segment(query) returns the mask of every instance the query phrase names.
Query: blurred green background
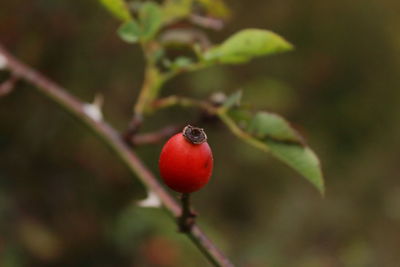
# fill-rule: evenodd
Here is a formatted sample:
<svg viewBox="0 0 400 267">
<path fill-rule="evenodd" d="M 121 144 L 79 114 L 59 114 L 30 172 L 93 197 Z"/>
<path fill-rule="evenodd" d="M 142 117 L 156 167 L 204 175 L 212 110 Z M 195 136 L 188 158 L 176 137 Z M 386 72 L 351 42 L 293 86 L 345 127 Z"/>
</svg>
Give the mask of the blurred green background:
<svg viewBox="0 0 400 267">
<path fill-rule="evenodd" d="M 181 76 L 168 83 L 163 93 L 207 98 L 214 91 L 231 93 L 239 88 L 244 90 L 244 102 L 253 107 L 278 112 L 290 120 L 306 137 L 311 146 L 321 158 L 326 179 L 326 196 L 323 200 L 311 185 L 293 171 L 271 157 L 248 146 L 237 139 L 222 126 L 214 122 L 204 123 L 214 152 L 215 169 L 212 181 L 206 188 L 194 195 L 194 203 L 200 215 L 199 222 L 215 241 L 238 266 L 400 266 L 400 122 L 400 2 L 393 0 L 336 1 L 252 0 L 226 0 L 233 13 L 231 20 L 221 32 L 210 32 L 211 40 L 219 42 L 238 30 L 251 27 L 270 29 L 282 35 L 297 47 L 293 52 L 255 60 L 246 65 L 217 67 Z M 16 91 L 0 100 L 0 266 L 207 266 L 207 262 L 196 248 L 184 236 L 177 234 L 175 224 L 163 210 L 137 208 L 134 202 L 147 196 L 144 188 L 97 138 L 76 120 L 24 83 L 19 83 Z M 0 40 L 19 58 L 40 70 L 68 89 L 70 93 L 89 103 L 98 92 L 105 96 L 104 111 L 106 119 L 119 130 L 125 130 L 142 81 L 144 61 L 139 47 L 123 43 L 115 33 L 118 23 L 95 1 L 40 0 L 34 1 L 13 0 L 0 3 Z M 143 131 L 154 130 L 166 125 L 197 121 L 198 111 L 173 108 L 156 114 L 147 120 Z M 157 173 L 157 160 L 162 144 L 140 147 L 136 150 L 150 168 Z"/>
</svg>

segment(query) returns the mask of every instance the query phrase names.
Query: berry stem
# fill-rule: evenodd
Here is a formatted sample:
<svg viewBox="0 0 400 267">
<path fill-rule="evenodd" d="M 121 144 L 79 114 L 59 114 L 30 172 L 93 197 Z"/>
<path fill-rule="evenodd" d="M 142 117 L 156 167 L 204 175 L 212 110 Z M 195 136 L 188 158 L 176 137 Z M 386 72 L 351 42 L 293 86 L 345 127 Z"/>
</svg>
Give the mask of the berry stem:
<svg viewBox="0 0 400 267">
<path fill-rule="evenodd" d="M 178 219 L 178 221 L 179 231 L 182 232 L 186 233 L 190 232 L 192 227 L 195 222 L 196 213 L 195 215 L 195 213 L 191 211 L 190 204 L 190 194 L 188 193 L 182 193 L 181 198 L 181 205 L 182 209 L 181 210 L 181 215 Z"/>
</svg>

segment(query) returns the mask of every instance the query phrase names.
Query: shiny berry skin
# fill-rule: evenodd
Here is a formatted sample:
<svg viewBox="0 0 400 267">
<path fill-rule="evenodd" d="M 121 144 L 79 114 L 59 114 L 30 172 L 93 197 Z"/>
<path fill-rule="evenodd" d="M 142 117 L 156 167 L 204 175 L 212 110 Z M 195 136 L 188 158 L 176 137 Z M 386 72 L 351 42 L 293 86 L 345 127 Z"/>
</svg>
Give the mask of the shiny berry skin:
<svg viewBox="0 0 400 267">
<path fill-rule="evenodd" d="M 161 176 L 166 185 L 175 191 L 182 193 L 191 193 L 197 191 L 207 184 L 211 176 L 213 167 L 213 161 L 212 152 L 206 140 L 207 138 L 203 130 L 189 125 L 185 127 L 182 133 L 178 133 L 169 139 L 162 149 L 159 161 L 159 168 Z"/>
</svg>

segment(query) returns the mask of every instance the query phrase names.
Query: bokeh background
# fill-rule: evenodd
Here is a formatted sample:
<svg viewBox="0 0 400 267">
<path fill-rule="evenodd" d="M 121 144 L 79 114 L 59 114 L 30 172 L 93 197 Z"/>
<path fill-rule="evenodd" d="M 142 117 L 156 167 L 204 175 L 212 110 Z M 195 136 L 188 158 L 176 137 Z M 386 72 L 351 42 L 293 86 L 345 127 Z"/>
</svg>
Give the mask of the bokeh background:
<svg viewBox="0 0 400 267">
<path fill-rule="evenodd" d="M 248 146 L 237 139 L 222 126 L 214 122 L 204 123 L 216 159 L 213 179 L 206 189 L 194 194 L 194 203 L 200 215 L 199 222 L 220 247 L 240 266 L 399 266 L 400 260 L 400 78 L 400 2 L 393 0 L 338 0 L 334 1 L 296 0 L 228 0 L 227 4 L 232 8 L 232 19 L 221 32 L 209 32 L 212 40 L 217 43 L 240 29 L 252 27 L 269 29 L 279 33 L 297 46 L 294 52 L 255 60 L 243 66 L 221 66 L 182 76 L 168 83 L 163 93 L 206 98 L 214 91 L 230 93 L 239 88 L 244 90 L 244 102 L 253 107 L 278 112 L 286 117 L 298 127 L 321 158 L 326 179 L 326 197 L 322 199 L 314 188 L 296 173 L 271 157 Z M 19 83 L 16 91 L 0 100 L 0 266 L 208 266 L 206 260 L 184 236 L 177 234 L 175 224 L 163 210 L 138 208 L 135 203 L 146 196 L 145 189 L 95 136 L 77 121 L 25 83 Z M 40 0 L 34 1 L 13 0 L 0 2 L 0 40 L 17 56 L 66 87 L 70 93 L 90 103 L 98 92 L 105 96 L 104 111 L 106 119 L 119 130 L 124 131 L 131 115 L 131 110 L 142 81 L 144 62 L 139 48 L 122 42 L 115 33 L 118 23 L 95 1 Z M 199 115 L 196 110 L 185 111 L 179 108 L 173 108 L 156 114 L 147 120 L 143 131 L 154 130 L 167 125 L 195 121 Z M 139 147 L 135 150 L 155 173 L 161 144 Z"/>
</svg>

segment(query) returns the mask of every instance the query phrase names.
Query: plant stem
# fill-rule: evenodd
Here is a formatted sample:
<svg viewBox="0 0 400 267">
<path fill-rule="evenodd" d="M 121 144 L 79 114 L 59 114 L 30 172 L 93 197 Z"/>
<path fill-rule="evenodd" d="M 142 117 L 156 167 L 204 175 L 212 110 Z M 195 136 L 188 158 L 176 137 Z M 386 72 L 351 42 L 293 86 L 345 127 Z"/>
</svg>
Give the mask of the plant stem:
<svg viewBox="0 0 400 267">
<path fill-rule="evenodd" d="M 133 175 L 137 176 L 142 183 L 150 190 L 157 194 L 166 209 L 175 217 L 181 216 L 181 209 L 173 196 L 164 189 L 153 174 L 143 163 L 140 159 L 121 139 L 119 135 L 110 125 L 103 121 L 98 121 L 94 120 L 86 114 L 83 107 L 83 103 L 68 93 L 68 91 L 33 69 L 24 64 L 14 57 L 0 44 L 0 54 L 6 58 L 7 62 L 6 68 L 11 71 L 13 75 L 18 78 L 23 79 L 35 86 L 38 92 L 46 96 L 59 106 L 73 115 L 97 135 L 105 143 L 126 166 Z M 205 234 L 196 224 L 193 224 L 191 231 L 185 233 L 208 259 L 216 266 L 234 266 Z"/>
<path fill-rule="evenodd" d="M 211 114 L 216 114 L 218 111 L 218 109 L 210 104 L 204 101 L 200 101 L 192 98 L 177 96 L 173 95 L 163 98 L 159 99 L 153 102 L 152 107 L 152 108 L 156 110 L 166 108 L 168 107 L 177 105 L 185 107 L 198 107 L 206 111 Z"/>
<path fill-rule="evenodd" d="M 216 114 L 223 123 L 229 128 L 231 132 L 239 138 L 251 145 L 260 149 L 266 152 L 270 152 L 268 148 L 265 144 L 258 140 L 252 137 L 241 129 L 233 120 L 233 119 L 228 116 L 225 110 L 221 109 L 219 109 Z"/>
<path fill-rule="evenodd" d="M 155 144 L 160 142 L 164 140 L 181 131 L 183 131 L 182 130 L 184 126 L 180 125 L 181 126 L 173 125 L 169 125 L 155 132 L 139 134 L 133 135 L 129 141 L 134 146 L 138 145 L 151 144 Z"/>
<path fill-rule="evenodd" d="M 137 101 L 134 108 L 135 115 L 143 116 L 143 114 L 146 110 L 151 102 L 157 97 L 159 90 L 163 83 L 163 78 L 156 67 L 152 63 L 145 69 L 145 75 L 142 89 L 141 90 Z"/>
<path fill-rule="evenodd" d="M 184 233 L 190 232 L 191 229 L 195 222 L 195 220 L 196 214 L 191 211 L 190 197 L 190 193 L 182 193 L 181 198 L 181 214 L 179 218 L 178 217 L 178 222 L 179 230 Z"/>
<path fill-rule="evenodd" d="M 142 125 L 144 114 L 145 113 L 150 110 L 150 104 L 158 95 L 160 89 L 164 82 L 164 78 L 159 72 L 159 70 L 152 64 L 154 63 L 149 63 L 148 67 L 146 67 L 144 81 L 138 97 L 138 99 L 134 107 L 134 113 L 127 130 L 123 136 L 125 140 L 128 144 L 132 144 L 132 139 L 139 130 L 140 126 Z"/>
</svg>

